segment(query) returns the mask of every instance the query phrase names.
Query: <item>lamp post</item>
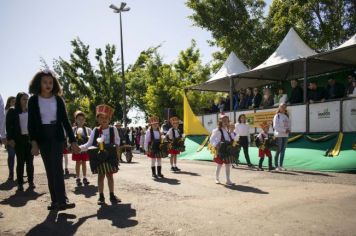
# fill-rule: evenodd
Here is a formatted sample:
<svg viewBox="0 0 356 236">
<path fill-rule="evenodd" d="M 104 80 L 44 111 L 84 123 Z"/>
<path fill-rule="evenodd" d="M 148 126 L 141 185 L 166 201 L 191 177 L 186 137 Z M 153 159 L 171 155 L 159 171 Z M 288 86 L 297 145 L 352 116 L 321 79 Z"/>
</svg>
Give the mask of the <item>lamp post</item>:
<svg viewBox="0 0 356 236">
<path fill-rule="evenodd" d="M 118 7 L 113 4 L 112 3 L 109 7 L 114 10 L 114 13 L 119 13 L 120 21 L 120 28 L 121 48 L 121 60 L 122 80 L 122 91 L 124 100 L 123 103 L 123 120 L 124 126 L 126 129 L 127 125 L 127 116 L 126 118 L 127 112 L 126 91 L 125 75 L 124 66 L 124 60 L 123 45 L 122 26 L 122 20 L 121 13 L 124 12 L 129 11 L 130 9 L 130 7 L 126 7 L 126 3 L 122 1 L 120 7 Z"/>
</svg>

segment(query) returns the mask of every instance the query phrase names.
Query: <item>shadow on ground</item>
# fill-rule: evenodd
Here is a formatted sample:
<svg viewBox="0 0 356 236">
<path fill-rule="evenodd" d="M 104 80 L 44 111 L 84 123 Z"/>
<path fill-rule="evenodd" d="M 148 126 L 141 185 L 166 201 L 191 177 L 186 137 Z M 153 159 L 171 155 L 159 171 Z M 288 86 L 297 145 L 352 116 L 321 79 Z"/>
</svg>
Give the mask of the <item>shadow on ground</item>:
<svg viewBox="0 0 356 236">
<path fill-rule="evenodd" d="M 9 205 L 13 207 L 21 207 L 26 205 L 28 201 L 35 200 L 41 196 L 45 194 L 46 193 L 38 193 L 32 190 L 27 190 L 23 192 L 17 192 L 6 199 L 5 199 L 0 202 L 1 205 Z"/>
<path fill-rule="evenodd" d="M 260 189 L 254 187 L 242 185 L 223 185 L 227 188 L 233 190 L 235 190 L 243 192 L 250 192 L 258 194 L 269 194 L 269 192 L 264 191 Z"/>
<path fill-rule="evenodd" d="M 75 187 L 74 193 L 77 195 L 83 195 L 86 197 L 84 198 L 89 198 L 95 196 L 96 196 L 97 192 L 98 192 L 98 188 L 96 186 L 92 185 L 87 185 L 89 186 L 79 186 Z"/>
</svg>

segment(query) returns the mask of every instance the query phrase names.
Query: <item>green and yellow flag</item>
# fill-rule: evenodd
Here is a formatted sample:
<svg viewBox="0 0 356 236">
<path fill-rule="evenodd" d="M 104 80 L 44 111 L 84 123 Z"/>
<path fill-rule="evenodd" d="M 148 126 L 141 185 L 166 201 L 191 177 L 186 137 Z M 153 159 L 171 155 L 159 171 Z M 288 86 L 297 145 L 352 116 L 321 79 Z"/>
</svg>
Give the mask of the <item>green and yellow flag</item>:
<svg viewBox="0 0 356 236">
<path fill-rule="evenodd" d="M 207 129 L 203 126 L 199 119 L 193 112 L 191 108 L 187 99 L 186 94 L 184 94 L 184 121 L 183 119 L 184 125 L 184 134 L 187 135 L 209 135 L 209 133 Z"/>
</svg>

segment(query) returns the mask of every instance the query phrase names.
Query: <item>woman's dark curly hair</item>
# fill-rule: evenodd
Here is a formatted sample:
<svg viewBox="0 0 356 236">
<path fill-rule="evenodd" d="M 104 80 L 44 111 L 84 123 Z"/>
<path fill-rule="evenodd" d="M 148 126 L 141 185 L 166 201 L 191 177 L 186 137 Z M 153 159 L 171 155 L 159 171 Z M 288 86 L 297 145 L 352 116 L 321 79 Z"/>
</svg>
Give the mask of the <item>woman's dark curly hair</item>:
<svg viewBox="0 0 356 236">
<path fill-rule="evenodd" d="M 53 85 L 52 94 L 60 96 L 62 94 L 62 90 L 58 80 L 54 74 L 54 73 L 49 70 L 42 70 L 38 72 L 34 75 L 34 76 L 30 82 L 29 89 L 29 93 L 35 95 L 39 95 L 41 92 L 41 81 L 44 76 L 49 76 L 53 78 Z"/>
<path fill-rule="evenodd" d="M 246 115 L 244 114 L 240 114 L 242 115 L 239 115 L 238 119 L 238 123 L 241 123 L 241 118 L 244 117 L 245 117 L 245 123 L 246 121 Z"/>
<path fill-rule="evenodd" d="M 16 97 L 15 109 L 18 113 L 22 113 L 23 111 L 22 112 L 21 100 L 23 96 L 27 96 L 29 95 L 24 92 L 19 92 Z"/>
</svg>

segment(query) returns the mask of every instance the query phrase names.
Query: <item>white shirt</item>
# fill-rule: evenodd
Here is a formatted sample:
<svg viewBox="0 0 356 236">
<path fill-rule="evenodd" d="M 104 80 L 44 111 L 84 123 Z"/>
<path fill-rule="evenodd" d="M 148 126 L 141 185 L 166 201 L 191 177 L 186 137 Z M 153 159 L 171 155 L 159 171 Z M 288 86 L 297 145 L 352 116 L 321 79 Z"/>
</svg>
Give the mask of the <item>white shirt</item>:
<svg viewBox="0 0 356 236">
<path fill-rule="evenodd" d="M 99 128 L 94 128 L 90 135 L 88 142 L 86 144 L 80 145 L 81 152 L 82 151 L 87 151 L 89 147 L 93 146 L 93 143 L 95 134 L 95 130 Z M 104 139 L 104 143 L 106 144 L 110 144 L 110 129 L 109 127 L 103 130 L 102 131 L 102 136 Z M 118 132 L 118 131 L 115 127 L 113 128 L 114 134 L 114 141 L 115 145 L 119 146 L 120 144 L 120 138 Z"/>
<path fill-rule="evenodd" d="M 88 127 L 78 127 L 76 126 L 72 128 L 75 136 L 76 136 L 80 135 L 82 139 L 83 137 L 84 139 L 84 131 L 83 129 L 85 128 L 86 133 L 90 138 L 90 136 L 92 132 L 92 130 Z"/>
<path fill-rule="evenodd" d="M 3 100 L 0 94 L 0 138 L 6 138 L 5 129 L 5 113 Z"/>
<path fill-rule="evenodd" d="M 144 143 L 144 147 L 145 151 L 148 151 L 148 147 L 150 142 L 151 142 L 151 130 L 149 129 L 146 131 Z M 161 136 L 161 134 L 158 130 L 154 130 L 153 132 L 154 136 L 154 139 L 159 140 L 160 140 Z"/>
<path fill-rule="evenodd" d="M 211 136 L 210 137 L 209 141 L 213 147 L 216 147 L 221 141 L 221 133 L 219 129 L 219 128 L 215 128 L 212 132 Z M 228 131 L 224 128 L 221 128 L 222 130 L 223 136 L 224 134 L 224 139 L 227 141 L 233 141 L 230 138 Z M 235 135 L 231 134 L 230 134 L 232 139 L 234 138 L 233 136 Z"/>
<path fill-rule="evenodd" d="M 175 135 L 175 138 L 179 138 L 181 136 L 178 130 L 179 129 L 171 128 L 170 128 L 167 133 L 166 136 L 171 140 L 173 140 L 173 131 Z"/>
<path fill-rule="evenodd" d="M 57 102 L 55 96 L 53 96 L 49 98 L 44 98 L 40 96 L 38 96 L 38 99 L 40 112 L 42 123 L 43 124 L 52 124 L 57 118 Z"/>
<path fill-rule="evenodd" d="M 291 124 L 290 119 L 286 115 L 282 113 L 279 113 L 274 116 L 273 123 L 274 133 L 276 137 L 287 137 L 290 135 L 286 133 L 287 128 L 289 130 L 291 130 Z"/>
<path fill-rule="evenodd" d="M 236 135 L 235 138 L 235 140 L 239 140 L 240 135 L 241 136 L 245 136 L 249 137 L 249 135 L 250 131 L 249 133 L 250 128 L 249 125 L 248 125 L 244 123 L 236 123 L 235 125 L 235 129 L 234 131 Z"/>
<path fill-rule="evenodd" d="M 23 135 L 28 135 L 28 112 L 24 112 L 24 113 L 19 114 L 19 119 L 20 123 L 21 133 Z"/>
</svg>

